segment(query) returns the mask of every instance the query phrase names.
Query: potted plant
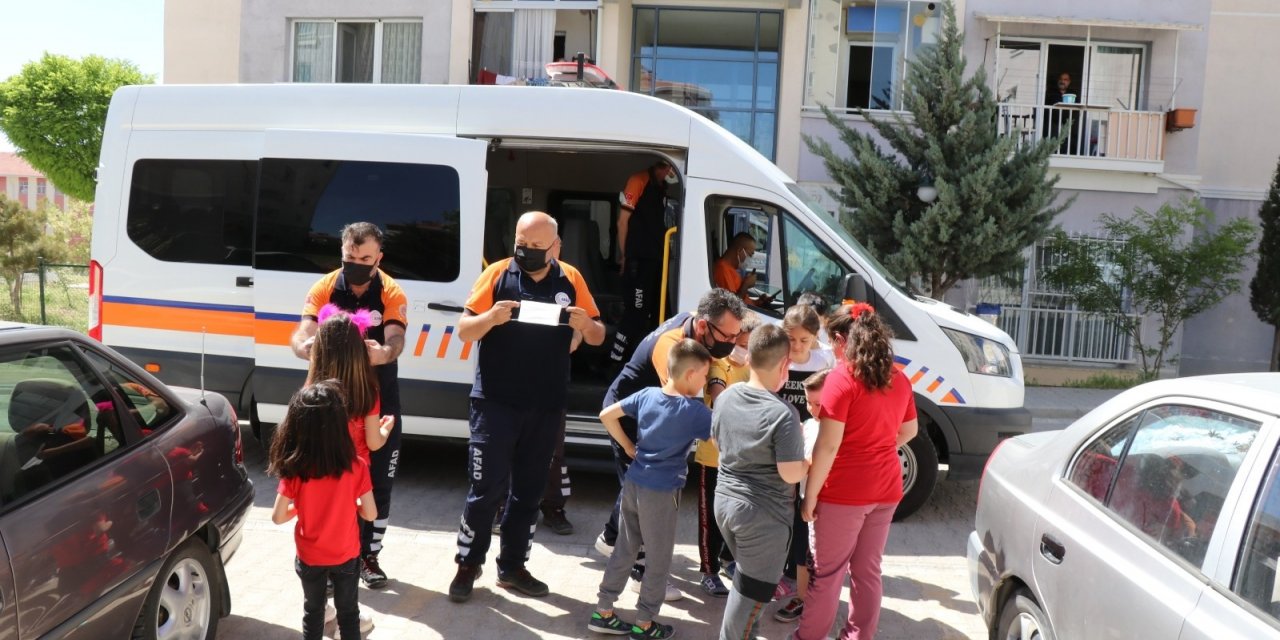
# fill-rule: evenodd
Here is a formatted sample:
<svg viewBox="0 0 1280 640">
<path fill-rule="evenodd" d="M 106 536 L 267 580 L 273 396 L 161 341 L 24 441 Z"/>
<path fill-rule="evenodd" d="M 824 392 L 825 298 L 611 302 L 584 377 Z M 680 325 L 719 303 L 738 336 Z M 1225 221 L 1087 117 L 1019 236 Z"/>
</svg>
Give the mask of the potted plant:
<svg viewBox="0 0 1280 640">
<path fill-rule="evenodd" d="M 1175 108 L 1168 112 L 1166 120 L 1166 127 L 1168 131 L 1174 131 L 1191 128 L 1195 125 L 1195 117 L 1198 110 L 1194 108 Z"/>
</svg>

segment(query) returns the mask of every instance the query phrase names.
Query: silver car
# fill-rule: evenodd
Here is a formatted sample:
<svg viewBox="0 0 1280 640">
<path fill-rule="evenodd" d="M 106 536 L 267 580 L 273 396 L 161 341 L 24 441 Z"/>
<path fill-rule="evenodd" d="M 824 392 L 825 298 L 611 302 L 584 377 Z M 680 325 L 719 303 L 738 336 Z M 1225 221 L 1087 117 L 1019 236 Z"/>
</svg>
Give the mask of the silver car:
<svg viewBox="0 0 1280 640">
<path fill-rule="evenodd" d="M 994 639 L 1171 639 L 1280 638 L 1280 458 L 1280 373 L 1195 377 L 1149 383 L 1123 393 L 1062 431 L 1027 434 L 1004 441 L 990 458 L 980 486 L 975 527 L 967 542 L 972 587 L 978 607 Z"/>
</svg>

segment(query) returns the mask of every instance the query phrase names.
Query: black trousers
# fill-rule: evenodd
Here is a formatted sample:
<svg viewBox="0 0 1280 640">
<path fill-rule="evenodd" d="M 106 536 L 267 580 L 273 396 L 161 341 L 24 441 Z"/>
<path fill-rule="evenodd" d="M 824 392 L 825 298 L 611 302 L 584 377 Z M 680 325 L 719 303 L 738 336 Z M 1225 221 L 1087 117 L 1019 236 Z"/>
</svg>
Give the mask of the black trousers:
<svg viewBox="0 0 1280 640">
<path fill-rule="evenodd" d="M 383 447 L 370 453 L 370 475 L 377 513 L 375 521 L 360 520 L 361 555 L 376 555 L 381 551 L 383 539 L 388 525 L 391 502 L 392 488 L 397 470 L 400 454 L 402 435 L 402 418 L 397 410 L 393 429 Z"/>
<path fill-rule="evenodd" d="M 733 558 L 715 519 L 714 511 L 716 486 L 718 482 L 718 468 L 694 463 L 699 485 L 698 504 L 698 540 L 700 560 L 700 572 L 709 575 L 717 574 L 720 570 L 723 562 L 731 562 Z"/>
<path fill-rule="evenodd" d="M 615 341 L 610 357 L 618 366 L 628 361 L 639 343 L 656 327 L 660 324 L 659 307 L 661 288 L 662 260 L 658 257 L 651 259 L 636 259 L 628 258 L 622 274 L 623 295 L 627 303 L 615 335 Z"/>
<path fill-rule="evenodd" d="M 334 605 L 337 611 L 337 623 L 341 640 L 360 640 L 358 597 L 359 557 L 338 565 L 326 566 L 313 566 L 303 563 L 299 558 L 295 558 L 295 570 L 301 581 L 304 595 L 303 640 L 320 640 L 323 636 L 324 617 L 327 583 L 332 581 L 334 592 Z"/>
<path fill-rule="evenodd" d="M 565 423 L 567 416 L 562 412 L 558 437 L 556 439 L 556 445 L 553 453 L 540 507 L 544 513 L 565 508 L 571 492 L 570 476 L 564 458 Z"/>
<path fill-rule="evenodd" d="M 464 507 L 458 535 L 458 553 L 454 560 L 460 564 L 483 565 L 492 541 L 492 526 L 498 505 L 505 498 L 508 506 L 501 522 L 501 547 L 497 563 L 500 571 L 509 572 L 523 567 L 527 562 L 538 511 L 557 437 L 563 424 L 563 409 L 520 408 L 489 400 L 471 398 L 469 456 L 467 470 L 470 486 Z"/>
</svg>

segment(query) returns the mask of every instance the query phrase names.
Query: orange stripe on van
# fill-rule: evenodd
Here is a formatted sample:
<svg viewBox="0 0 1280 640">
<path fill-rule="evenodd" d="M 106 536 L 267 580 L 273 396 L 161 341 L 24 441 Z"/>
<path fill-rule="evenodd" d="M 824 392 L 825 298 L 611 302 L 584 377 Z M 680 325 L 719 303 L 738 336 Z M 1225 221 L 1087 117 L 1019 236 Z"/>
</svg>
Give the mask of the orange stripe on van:
<svg viewBox="0 0 1280 640">
<path fill-rule="evenodd" d="M 472 347 L 473 343 L 472 341 L 465 341 L 460 355 L 460 360 L 468 360 Z"/>
<path fill-rule="evenodd" d="M 290 321 L 256 318 L 254 322 L 254 335 L 256 344 L 279 346 L 290 346 L 293 334 L 297 328 L 297 322 Z"/>
<path fill-rule="evenodd" d="M 423 325 L 416 344 L 413 355 L 416 357 L 420 357 L 424 350 L 430 331 L 430 325 Z"/>
<path fill-rule="evenodd" d="M 454 328 L 451 326 L 446 326 L 444 334 L 436 354 L 437 358 L 444 358 L 447 351 Z"/>
<path fill-rule="evenodd" d="M 204 331 L 211 334 L 252 337 L 254 333 L 254 319 L 252 313 L 195 309 L 188 309 L 163 306 L 104 301 L 102 321 L 105 325 L 125 326 L 141 328 L 196 332 Z"/>
<path fill-rule="evenodd" d="M 928 371 L 928 367 L 923 367 L 913 375 L 910 379 L 910 383 L 914 385 L 921 380 Z"/>
<path fill-rule="evenodd" d="M 944 378 L 940 376 L 930 384 L 927 388 L 927 393 L 932 393 L 937 390 L 944 381 Z"/>
</svg>

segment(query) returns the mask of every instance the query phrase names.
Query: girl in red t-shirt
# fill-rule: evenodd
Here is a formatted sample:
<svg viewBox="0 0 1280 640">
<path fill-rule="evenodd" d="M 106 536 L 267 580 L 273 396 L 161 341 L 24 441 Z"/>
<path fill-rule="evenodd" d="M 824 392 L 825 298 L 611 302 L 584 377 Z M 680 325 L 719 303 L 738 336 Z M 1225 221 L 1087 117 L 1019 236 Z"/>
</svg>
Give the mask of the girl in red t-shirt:
<svg viewBox="0 0 1280 640">
<path fill-rule="evenodd" d="M 893 365 L 892 333 L 868 304 L 858 303 L 842 307 L 828 318 L 828 329 L 834 343 L 842 346 L 841 359 L 828 376 L 822 392 L 820 431 L 814 449 L 802 511 L 804 519 L 813 523 L 810 534 L 815 567 L 795 638 L 799 640 L 826 638 L 836 615 L 845 574 L 851 577 L 851 600 L 848 618 L 839 637 L 843 640 L 873 638 L 878 624 L 882 592 L 880 565 L 892 517 L 902 494 L 901 468 L 896 450 L 915 436 L 918 428 L 911 384 Z"/>
<path fill-rule="evenodd" d="M 350 434 L 358 456 L 368 464 L 371 451 L 377 451 L 385 444 L 394 425 L 394 416 L 379 417 L 380 409 L 378 378 L 373 368 L 364 336 L 371 321 L 370 312 L 363 310 L 350 314 L 329 303 L 318 312 L 319 325 L 312 345 L 308 381 L 332 379 L 338 381 L 342 389 Z"/>
<path fill-rule="evenodd" d="M 280 477 L 272 519 L 278 525 L 297 517 L 294 533 L 297 555 L 294 567 L 301 580 L 304 594 L 303 637 L 307 640 L 319 640 L 323 634 L 327 582 L 332 581 L 338 626 L 342 640 L 357 640 L 360 636 L 358 589 L 360 543 L 356 515 L 370 522 L 377 516 L 367 462 L 357 457 L 348 430 L 343 396 L 337 380 L 325 380 L 305 387 L 293 395 L 284 419 L 277 428 L 269 452 L 269 473 Z"/>
</svg>

